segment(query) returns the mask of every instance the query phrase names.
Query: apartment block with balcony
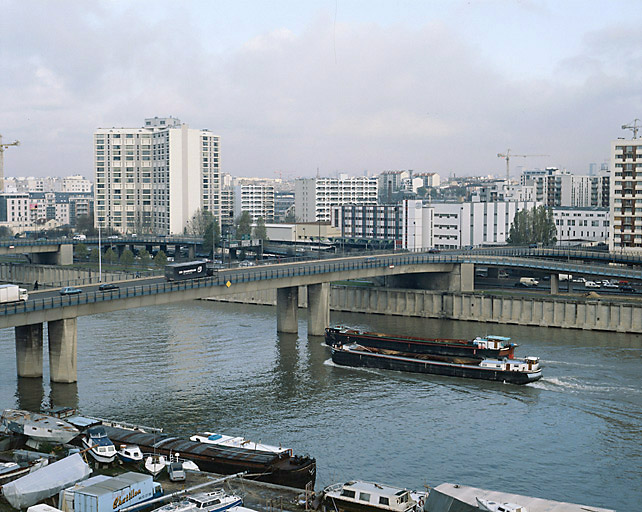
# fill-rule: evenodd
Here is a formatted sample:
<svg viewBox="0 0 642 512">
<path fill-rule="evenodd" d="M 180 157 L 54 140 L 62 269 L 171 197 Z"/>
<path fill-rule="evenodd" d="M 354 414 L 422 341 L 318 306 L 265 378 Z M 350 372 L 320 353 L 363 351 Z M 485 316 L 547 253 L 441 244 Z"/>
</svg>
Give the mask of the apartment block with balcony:
<svg viewBox="0 0 642 512">
<path fill-rule="evenodd" d="M 194 129 L 174 118 L 147 118 L 142 128 L 100 128 L 94 134 L 95 180 L 95 225 L 127 233 L 181 234 L 198 209 L 210 211 L 220 223 L 220 155 L 219 138 L 206 129 Z"/>
<path fill-rule="evenodd" d="M 250 215 L 252 222 L 256 222 L 260 217 L 266 222 L 273 222 L 275 215 L 275 193 L 273 185 L 253 184 L 244 184 L 234 186 L 234 211 L 236 217 L 240 216 L 243 211 L 247 211 Z"/>
<path fill-rule="evenodd" d="M 611 143 L 610 175 L 611 179 L 609 249 L 636 252 L 642 251 L 642 139 L 619 139 Z"/>
</svg>

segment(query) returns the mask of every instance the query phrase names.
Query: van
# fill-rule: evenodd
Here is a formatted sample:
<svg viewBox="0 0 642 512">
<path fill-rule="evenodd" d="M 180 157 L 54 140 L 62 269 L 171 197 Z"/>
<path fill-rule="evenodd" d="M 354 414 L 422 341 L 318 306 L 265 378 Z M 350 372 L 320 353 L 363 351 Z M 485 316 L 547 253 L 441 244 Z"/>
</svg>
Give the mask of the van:
<svg viewBox="0 0 642 512">
<path fill-rule="evenodd" d="M 86 240 L 86 235 L 82 234 L 77 234 L 73 236 L 73 240 Z"/>
<path fill-rule="evenodd" d="M 519 282 L 521 286 L 530 287 L 535 287 L 539 284 L 538 280 L 532 277 L 521 277 Z"/>
<path fill-rule="evenodd" d="M 559 281 L 568 281 L 572 280 L 572 276 L 571 274 L 567 274 L 559 273 L 558 276 Z"/>
</svg>

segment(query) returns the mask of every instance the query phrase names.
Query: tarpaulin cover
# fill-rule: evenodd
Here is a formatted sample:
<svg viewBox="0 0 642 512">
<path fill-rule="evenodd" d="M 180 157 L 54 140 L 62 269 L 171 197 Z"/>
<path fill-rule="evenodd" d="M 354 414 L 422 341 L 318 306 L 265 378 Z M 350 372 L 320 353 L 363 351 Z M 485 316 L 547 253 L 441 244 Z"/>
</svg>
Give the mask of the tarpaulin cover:
<svg viewBox="0 0 642 512">
<path fill-rule="evenodd" d="M 89 466 L 85 463 L 80 454 L 74 454 L 35 471 L 17 480 L 3 485 L 2 492 L 7 501 L 16 509 L 24 509 L 54 495 L 63 489 L 87 478 L 91 472 Z"/>
</svg>

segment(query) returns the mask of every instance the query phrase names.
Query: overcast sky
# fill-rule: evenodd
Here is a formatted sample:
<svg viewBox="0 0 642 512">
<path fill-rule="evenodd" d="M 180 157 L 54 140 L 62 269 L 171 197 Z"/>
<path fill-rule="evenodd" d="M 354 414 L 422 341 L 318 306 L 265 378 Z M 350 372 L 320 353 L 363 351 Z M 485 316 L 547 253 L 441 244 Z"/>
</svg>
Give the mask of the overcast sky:
<svg viewBox="0 0 642 512">
<path fill-rule="evenodd" d="M 194 128 L 207 128 L 221 136 L 222 171 L 238 176 L 292 177 L 321 175 L 377 173 L 394 168 L 438 173 L 442 176 L 504 174 L 506 165 L 497 152 L 551 155 L 511 159 L 511 168 L 557 166 L 585 175 L 590 163 L 608 160 L 611 140 L 632 134 L 619 128 L 642 116 L 642 7 L 639 0 L 565 1 L 350 0 L 70 1 L 0 0 L 0 131 L 6 143 L 19 139 L 22 146 L 5 151 L 5 176 L 83 175 L 93 179 L 92 134 L 99 127 L 141 127 L 145 117 L 175 116 Z"/>
</svg>

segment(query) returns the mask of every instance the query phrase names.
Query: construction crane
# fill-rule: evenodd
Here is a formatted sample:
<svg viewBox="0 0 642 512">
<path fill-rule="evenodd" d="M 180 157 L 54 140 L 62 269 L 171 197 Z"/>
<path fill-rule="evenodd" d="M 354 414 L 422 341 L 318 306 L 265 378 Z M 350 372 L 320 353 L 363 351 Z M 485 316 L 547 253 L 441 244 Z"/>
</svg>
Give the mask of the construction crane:
<svg viewBox="0 0 642 512">
<path fill-rule="evenodd" d="M 19 146 L 20 143 L 17 139 L 13 142 L 8 144 L 2 144 L 2 135 L 0 135 L 0 193 L 4 192 L 4 153 L 5 149 L 11 146 Z"/>
<path fill-rule="evenodd" d="M 641 120 L 636 118 L 631 124 L 627 125 L 622 125 L 621 128 L 624 129 L 628 129 L 632 131 L 633 133 L 633 140 L 637 139 L 637 136 L 639 128 L 638 123 Z"/>
<path fill-rule="evenodd" d="M 543 154 L 530 154 L 526 155 L 516 154 L 511 154 L 511 150 L 510 148 L 504 153 L 498 153 L 496 157 L 505 158 L 506 162 L 506 186 L 508 190 L 510 178 L 510 170 L 509 163 L 511 157 L 525 157 L 546 156 L 550 156 Z"/>
</svg>

